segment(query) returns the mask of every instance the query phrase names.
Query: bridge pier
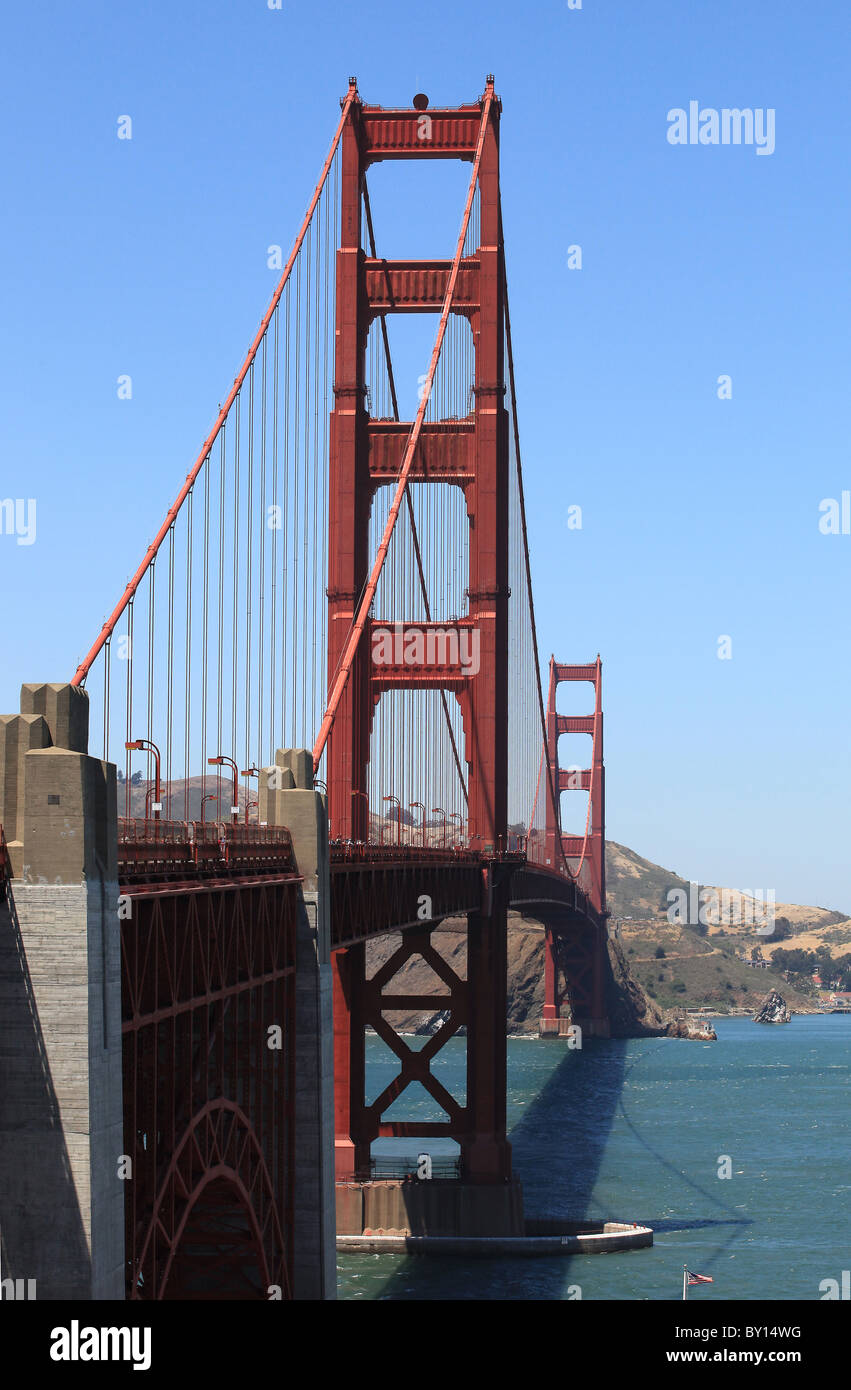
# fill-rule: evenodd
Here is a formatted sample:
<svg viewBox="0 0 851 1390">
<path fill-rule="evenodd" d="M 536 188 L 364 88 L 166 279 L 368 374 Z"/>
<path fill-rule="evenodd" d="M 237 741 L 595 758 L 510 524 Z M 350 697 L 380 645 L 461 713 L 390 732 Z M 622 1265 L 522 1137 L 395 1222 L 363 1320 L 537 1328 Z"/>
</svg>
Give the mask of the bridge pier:
<svg viewBox="0 0 851 1390">
<path fill-rule="evenodd" d="M 467 978 L 440 955 L 431 936 L 440 919 L 401 925 L 401 944 L 371 977 L 367 977 L 364 943 L 335 951 L 335 1030 L 337 1235 L 351 1237 L 377 1230 L 426 1235 L 511 1236 L 523 1233 L 522 1189 L 511 1173 L 511 1147 L 506 1138 L 506 960 L 505 885 L 495 886 L 487 870 L 478 883 L 482 908 L 467 912 Z M 432 1179 L 430 1170 L 384 1179 L 374 1177 L 371 1160 L 371 1141 L 388 1137 L 411 1139 L 412 1155 L 440 1135 L 456 1140 L 460 1149 L 460 1177 Z M 399 1072 L 369 1105 L 365 1092 L 365 1031 L 370 1026 L 399 1058 Z M 438 1051 L 462 1029 L 466 1037 L 466 1100 L 463 1104 L 444 1087 L 431 1068 Z M 412 1082 L 422 1085 L 446 1112 L 444 1120 L 424 1121 L 384 1118 L 384 1113 Z M 411 1049 L 385 1015 L 428 1009 L 447 1015 L 442 1027 L 421 1049 Z M 394 983 L 411 958 L 421 956 L 444 985 L 438 994 L 410 994 Z"/>
<path fill-rule="evenodd" d="M 7 845 L 5 882 L 0 888 L 0 1022 L 3 1062 L 0 1086 L 0 1233 L 4 1279 L 34 1280 L 38 1299 L 120 1299 L 124 1297 L 123 1184 L 118 1175 L 123 1148 L 122 1067 L 115 767 L 88 755 L 88 696 L 70 685 L 41 683 L 22 686 L 20 715 L 0 716 L 0 817 Z"/>
<path fill-rule="evenodd" d="M 504 901 L 492 904 L 492 912 L 468 913 L 467 954 L 467 972 L 470 995 L 467 1047 L 467 1111 L 470 1123 L 470 1137 L 461 1143 L 464 1172 L 472 1182 L 508 1182 L 511 1176 L 511 1146 L 506 1137 L 507 1051 L 506 1029 L 507 1009 L 507 913 Z"/>
<path fill-rule="evenodd" d="M 572 923 L 566 918 L 544 922 L 545 998 L 539 1028 L 541 1037 L 564 1037 L 572 1026 L 580 1027 L 583 1037 L 609 1037 L 611 1033 L 606 1001 L 606 973 L 608 968 L 605 921 L 589 931 L 588 924 Z M 565 1001 L 569 1001 L 569 1014 L 563 1017 L 562 1010 Z M 564 986 L 560 984 L 560 972 L 564 974 Z"/>
<path fill-rule="evenodd" d="M 365 992 L 366 972 L 365 943 L 359 943 L 333 953 L 333 1008 L 335 1116 L 335 1178 L 337 1182 L 345 1182 L 368 1173 L 370 1165 L 370 1139 L 362 1134 L 362 1107 L 356 1099 L 365 1095 L 365 1045 L 364 1022 L 360 1015 L 360 1005 Z"/>
<path fill-rule="evenodd" d="M 294 1297 L 301 1300 L 336 1299 L 336 1268 L 334 1183 L 334 1060 L 329 905 L 330 896 L 327 811 L 324 797 L 313 789 L 313 760 L 309 750 L 277 750 L 275 767 L 262 770 L 259 780 L 259 821 L 289 828 L 296 862 L 303 881 L 296 928 L 296 1039 L 294 1269 Z"/>
</svg>

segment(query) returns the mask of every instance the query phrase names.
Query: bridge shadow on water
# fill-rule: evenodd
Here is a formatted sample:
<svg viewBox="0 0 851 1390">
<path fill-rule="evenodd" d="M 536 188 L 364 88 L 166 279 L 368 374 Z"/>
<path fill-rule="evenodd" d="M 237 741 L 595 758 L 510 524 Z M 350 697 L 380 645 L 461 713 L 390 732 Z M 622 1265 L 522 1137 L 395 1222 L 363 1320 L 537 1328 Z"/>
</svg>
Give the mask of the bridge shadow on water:
<svg viewBox="0 0 851 1390">
<path fill-rule="evenodd" d="M 545 1044 L 562 1054 L 533 1098 L 524 1103 L 521 1095 L 530 1091 L 542 1057 L 540 1045 L 524 1043 L 513 1051 L 509 1067 L 509 1111 L 523 1105 L 523 1114 L 510 1131 L 514 1172 L 523 1183 L 525 1217 L 572 1221 L 597 1220 L 630 1221 L 651 1226 L 657 1235 L 717 1228 L 721 1247 L 712 1255 L 702 1254 L 702 1268 L 710 1268 L 751 1223 L 708 1187 L 696 1181 L 637 1128 L 623 1094 L 627 1077 L 648 1055 L 646 1049 L 679 1045 L 667 1039 L 647 1039 L 630 1055 L 631 1040 L 591 1040 L 579 1051 L 555 1041 Z M 550 1256 L 538 1258 L 493 1259 L 404 1257 L 375 1296 L 382 1299 L 486 1299 L 559 1300 L 567 1297 L 569 1284 L 579 1282 L 579 1269 L 591 1256 Z M 616 1117 L 622 1134 L 642 1152 L 642 1165 L 653 1174 L 653 1192 L 664 1192 L 665 1207 L 686 1191 L 685 1207 L 699 1206 L 705 1214 L 656 1215 L 651 1211 L 626 1210 L 631 1201 L 629 1172 L 618 1183 L 617 1209 L 608 1210 L 605 1189 L 594 1197 Z M 619 1257 L 597 1256 L 600 1261 Z"/>
</svg>

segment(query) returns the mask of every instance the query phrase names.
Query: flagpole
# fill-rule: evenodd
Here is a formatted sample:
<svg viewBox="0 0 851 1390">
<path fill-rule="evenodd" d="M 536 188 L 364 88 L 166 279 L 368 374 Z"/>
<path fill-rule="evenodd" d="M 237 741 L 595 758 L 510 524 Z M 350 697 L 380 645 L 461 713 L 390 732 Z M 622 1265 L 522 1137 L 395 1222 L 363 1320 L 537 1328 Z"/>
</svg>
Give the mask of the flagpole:
<svg viewBox="0 0 851 1390">
<path fill-rule="evenodd" d="M 683 1270 L 683 1286 L 682 1297 L 683 1301 L 687 1301 L 687 1267 L 684 1263 Z"/>
</svg>

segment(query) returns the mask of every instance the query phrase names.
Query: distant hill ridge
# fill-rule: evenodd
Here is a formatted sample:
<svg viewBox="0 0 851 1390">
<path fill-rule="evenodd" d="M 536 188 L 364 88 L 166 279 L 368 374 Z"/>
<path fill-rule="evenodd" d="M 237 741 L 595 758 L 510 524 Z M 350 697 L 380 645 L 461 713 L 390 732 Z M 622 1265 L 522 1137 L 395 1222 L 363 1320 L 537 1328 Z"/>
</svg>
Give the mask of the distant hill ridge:
<svg viewBox="0 0 851 1390">
<path fill-rule="evenodd" d="M 613 917 L 650 921 L 667 922 L 670 889 L 678 889 L 688 892 L 689 880 L 676 873 L 642 857 L 632 850 L 613 841 L 606 841 L 607 890 L 608 906 Z M 792 935 L 828 933 L 830 928 L 848 924 L 848 938 L 851 939 L 851 925 L 848 914 L 822 907 L 785 903 L 775 903 L 776 918 L 786 921 L 792 929 Z M 737 890 L 716 885 L 702 884 L 701 888 L 714 888 L 717 893 L 726 893 L 733 906 L 731 923 L 723 926 L 727 934 L 748 928 L 747 904 L 755 901 Z M 841 944 L 844 933 L 833 933 L 837 945 Z M 717 934 L 718 927 L 710 926 L 708 935 Z"/>
</svg>

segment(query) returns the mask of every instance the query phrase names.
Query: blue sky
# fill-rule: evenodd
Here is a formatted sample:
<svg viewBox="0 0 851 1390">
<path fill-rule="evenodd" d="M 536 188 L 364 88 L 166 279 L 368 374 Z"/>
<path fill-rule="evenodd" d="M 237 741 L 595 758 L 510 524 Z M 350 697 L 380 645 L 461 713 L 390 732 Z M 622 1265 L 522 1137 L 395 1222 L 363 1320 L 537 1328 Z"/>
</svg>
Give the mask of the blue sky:
<svg viewBox="0 0 851 1390">
<path fill-rule="evenodd" d="M 436 105 L 475 100 L 492 70 L 502 102 L 502 188 L 526 484 L 541 649 L 569 661 L 603 656 L 609 836 L 688 876 L 851 911 L 848 700 L 850 536 L 820 534 L 819 502 L 849 489 L 849 9 L 837 0 L 811 7 L 789 1 L 584 0 L 580 11 L 563 4 L 344 5 L 267 7 L 265 1 L 62 5 L 53 1 L 7 13 L 1 129 L 3 166 L 0 495 L 38 499 L 37 544 L 19 547 L 0 535 L 6 657 L 0 671 L 0 709 L 15 710 L 21 680 L 70 678 L 171 502 L 253 335 L 274 284 L 265 247 L 292 242 L 330 140 L 350 73 L 366 101 L 405 105 L 419 89 Z M 384 253 L 448 254 L 458 226 L 464 170 L 444 165 L 421 197 L 409 171 L 377 170 L 373 198 Z M 671 146 L 666 113 L 693 100 L 704 106 L 775 109 L 776 151 L 763 157 L 751 146 Z M 116 377 L 133 374 L 133 403 L 117 400 Z M 133 115 L 133 141 L 116 139 L 117 117 Z M 567 269 L 569 245 L 582 245 L 582 270 Z M 719 375 L 732 377 L 732 400 L 717 399 Z M 582 506 L 582 530 L 567 528 L 569 505 Z M 732 660 L 717 659 L 720 635 L 732 638 Z"/>
</svg>

